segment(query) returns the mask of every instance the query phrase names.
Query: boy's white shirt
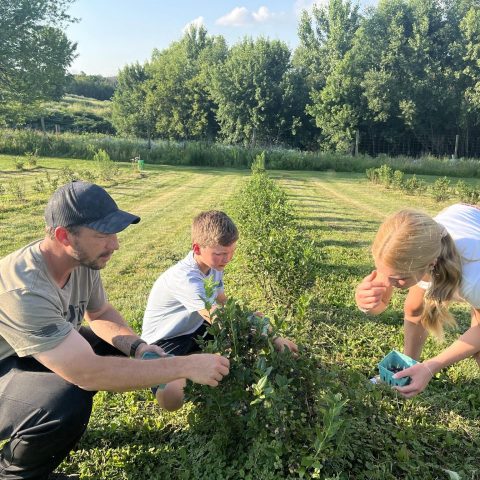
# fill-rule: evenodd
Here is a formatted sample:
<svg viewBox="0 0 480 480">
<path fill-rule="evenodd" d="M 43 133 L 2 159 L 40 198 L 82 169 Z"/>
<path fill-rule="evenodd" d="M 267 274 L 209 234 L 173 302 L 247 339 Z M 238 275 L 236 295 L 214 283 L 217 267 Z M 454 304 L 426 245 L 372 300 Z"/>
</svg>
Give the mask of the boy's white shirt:
<svg viewBox="0 0 480 480">
<path fill-rule="evenodd" d="M 192 250 L 186 257 L 160 275 L 154 284 L 150 293 L 144 316 L 142 330 L 142 338 L 150 344 L 161 339 L 166 339 L 192 333 L 203 323 L 204 319 L 198 312 L 205 309 L 205 304 L 201 297 L 205 297 L 204 279 L 210 276 L 218 283 L 213 298 L 208 299 L 213 305 L 218 294 L 224 292 L 223 279 L 223 272 L 211 268 L 207 275 L 201 271 L 195 259 Z"/>
</svg>

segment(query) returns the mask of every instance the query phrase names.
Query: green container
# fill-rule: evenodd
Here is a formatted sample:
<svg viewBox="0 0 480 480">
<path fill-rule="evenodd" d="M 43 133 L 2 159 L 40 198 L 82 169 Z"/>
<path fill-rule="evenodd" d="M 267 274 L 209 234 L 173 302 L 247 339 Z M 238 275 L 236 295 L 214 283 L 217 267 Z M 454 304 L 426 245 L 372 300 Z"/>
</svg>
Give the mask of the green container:
<svg viewBox="0 0 480 480">
<path fill-rule="evenodd" d="M 399 371 L 403 370 L 412 366 L 418 362 L 410 357 L 395 350 L 393 350 L 388 354 L 386 355 L 378 365 L 381 380 L 386 383 L 393 386 L 404 386 L 409 384 L 411 380 L 411 377 L 405 377 L 397 379 L 393 378 L 393 375 Z"/>
<path fill-rule="evenodd" d="M 145 161 L 143 160 L 138 160 L 138 169 L 140 170 L 144 170 Z"/>
<path fill-rule="evenodd" d="M 141 357 L 141 359 L 147 360 L 156 359 L 160 358 L 160 354 L 159 356 L 157 353 L 149 351 L 146 351 Z M 160 384 L 155 387 L 158 389 L 163 390 L 166 388 L 166 384 Z M 167 354 L 168 357 L 172 357 L 175 355 L 170 354 Z"/>
</svg>

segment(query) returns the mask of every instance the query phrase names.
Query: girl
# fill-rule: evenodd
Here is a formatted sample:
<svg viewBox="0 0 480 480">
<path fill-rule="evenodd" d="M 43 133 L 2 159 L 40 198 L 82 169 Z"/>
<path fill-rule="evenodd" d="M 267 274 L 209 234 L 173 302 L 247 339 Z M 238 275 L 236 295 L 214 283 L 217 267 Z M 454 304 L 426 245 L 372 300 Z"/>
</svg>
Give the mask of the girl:
<svg viewBox="0 0 480 480">
<path fill-rule="evenodd" d="M 426 360 L 396 374 L 396 378 L 411 376 L 410 385 L 395 388 L 406 398 L 412 397 L 424 390 L 433 376 L 443 368 L 473 355 L 480 367 L 480 209 L 476 206 L 457 204 L 447 208 L 434 218 L 416 210 L 404 210 L 392 215 L 381 225 L 373 243 L 372 250 L 376 269 L 361 281 L 356 290 L 356 302 L 358 307 L 367 314 L 377 315 L 387 308 L 394 288 L 409 289 L 404 306 L 404 353 L 418 360 L 429 332 L 442 339 L 444 325 L 456 325 L 448 309 L 448 304 L 453 300 L 467 302 L 472 308 L 472 325 L 460 338 L 434 358 Z"/>
</svg>

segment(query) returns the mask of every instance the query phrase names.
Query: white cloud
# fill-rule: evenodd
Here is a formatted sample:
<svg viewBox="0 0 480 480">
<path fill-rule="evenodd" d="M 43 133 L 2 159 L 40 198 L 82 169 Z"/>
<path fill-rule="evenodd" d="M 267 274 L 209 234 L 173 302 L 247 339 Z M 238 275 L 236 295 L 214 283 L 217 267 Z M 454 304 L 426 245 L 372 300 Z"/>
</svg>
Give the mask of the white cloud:
<svg viewBox="0 0 480 480">
<path fill-rule="evenodd" d="M 266 6 L 262 6 L 256 11 L 251 11 L 244 7 L 236 7 L 230 12 L 216 20 L 216 25 L 239 27 L 261 23 L 264 23 L 281 17 L 285 14 L 279 14 L 271 12 Z"/>
<path fill-rule="evenodd" d="M 300 16 L 303 10 L 308 10 L 306 11 L 311 12 L 314 4 L 318 6 L 324 5 L 324 6 L 328 4 L 328 0 L 296 0 L 294 6 L 294 10 L 297 16 Z"/>
<path fill-rule="evenodd" d="M 252 12 L 252 16 L 255 21 L 259 23 L 263 23 L 273 18 L 275 16 L 269 10 L 266 6 L 261 6 L 258 10 L 257 12 Z"/>
<path fill-rule="evenodd" d="M 235 7 L 231 12 L 221 17 L 216 20 L 216 24 L 224 26 L 244 26 L 251 23 L 251 15 L 246 7 Z"/>
<path fill-rule="evenodd" d="M 194 27 L 199 28 L 204 25 L 204 17 L 202 16 L 200 16 L 185 25 L 182 30 L 182 34 L 183 33 L 187 32 L 191 26 L 196 26 Z"/>
</svg>

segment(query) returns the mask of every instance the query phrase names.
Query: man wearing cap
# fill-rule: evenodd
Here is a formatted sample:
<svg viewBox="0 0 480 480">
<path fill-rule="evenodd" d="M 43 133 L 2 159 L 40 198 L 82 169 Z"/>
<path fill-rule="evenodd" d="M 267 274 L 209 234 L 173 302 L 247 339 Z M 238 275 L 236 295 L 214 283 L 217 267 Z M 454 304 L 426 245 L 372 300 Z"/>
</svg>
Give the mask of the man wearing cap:
<svg viewBox="0 0 480 480">
<path fill-rule="evenodd" d="M 182 378 L 214 386 L 228 373 L 229 364 L 227 359 L 218 355 L 202 354 L 142 361 L 141 357 L 147 350 L 162 355 L 162 350 L 141 340 L 107 300 L 99 273 L 119 246 L 116 234 L 131 224 L 139 222 L 141 218 L 119 209 L 108 193 L 97 185 L 85 182 L 73 182 L 59 188 L 50 199 L 45 211 L 47 233 L 44 239 L 32 243 L 0 260 L 0 440 L 9 439 L 0 452 L 0 479 L 46 479 L 68 454 L 84 433 L 90 417 L 93 396 L 98 390 L 125 391 L 148 387 Z M 89 327 L 79 326 L 84 318 Z"/>
</svg>

